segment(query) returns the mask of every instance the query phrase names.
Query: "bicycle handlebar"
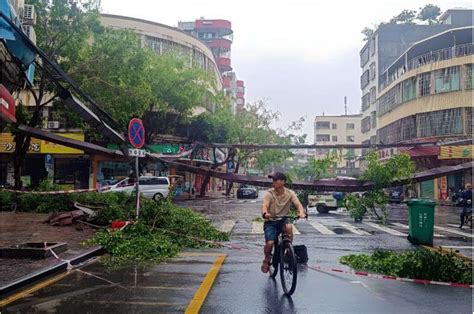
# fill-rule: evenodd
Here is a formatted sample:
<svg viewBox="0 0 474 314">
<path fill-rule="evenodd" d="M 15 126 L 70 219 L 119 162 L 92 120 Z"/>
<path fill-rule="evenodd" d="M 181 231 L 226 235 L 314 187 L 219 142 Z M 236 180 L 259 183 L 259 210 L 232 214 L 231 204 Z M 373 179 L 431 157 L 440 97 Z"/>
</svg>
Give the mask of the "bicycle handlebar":
<svg viewBox="0 0 474 314">
<path fill-rule="evenodd" d="M 304 219 L 298 216 L 273 216 L 275 217 L 270 217 L 269 220 L 275 221 L 287 219 L 290 219 L 295 220 L 302 219 Z M 308 217 L 307 213 L 304 218 L 308 218 Z"/>
</svg>

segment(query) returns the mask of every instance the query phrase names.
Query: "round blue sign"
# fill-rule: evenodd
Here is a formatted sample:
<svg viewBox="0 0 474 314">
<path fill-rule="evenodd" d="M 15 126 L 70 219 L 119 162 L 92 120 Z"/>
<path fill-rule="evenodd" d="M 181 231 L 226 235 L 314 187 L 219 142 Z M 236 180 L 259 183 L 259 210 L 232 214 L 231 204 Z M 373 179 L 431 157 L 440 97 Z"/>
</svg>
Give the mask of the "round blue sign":
<svg viewBox="0 0 474 314">
<path fill-rule="evenodd" d="M 128 129 L 128 134 L 129 140 L 132 146 L 136 148 L 140 148 L 144 145 L 145 137 L 145 130 L 142 121 L 139 119 L 135 118 L 130 121 Z"/>
</svg>

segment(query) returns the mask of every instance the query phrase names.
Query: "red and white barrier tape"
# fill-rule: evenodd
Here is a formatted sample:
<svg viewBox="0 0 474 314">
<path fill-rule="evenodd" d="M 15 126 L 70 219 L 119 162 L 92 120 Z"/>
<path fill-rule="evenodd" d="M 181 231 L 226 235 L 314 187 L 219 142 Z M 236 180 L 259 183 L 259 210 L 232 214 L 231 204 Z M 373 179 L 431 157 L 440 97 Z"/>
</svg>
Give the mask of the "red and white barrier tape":
<svg viewBox="0 0 474 314">
<path fill-rule="evenodd" d="M 465 284 L 461 283 L 445 282 L 434 281 L 430 280 L 416 279 L 404 278 L 386 275 L 371 274 L 366 272 L 345 270 L 330 268 L 324 268 L 317 266 L 306 265 L 307 268 L 310 269 L 323 272 L 332 272 L 348 274 L 352 275 L 368 277 L 380 279 L 394 280 L 404 282 L 408 282 L 422 284 L 438 285 L 455 287 L 468 288 L 474 288 L 474 285 Z"/>
<path fill-rule="evenodd" d="M 104 187 L 106 188 L 98 188 L 82 189 L 70 190 L 50 191 L 26 191 L 7 189 L 0 189 L 0 191 L 4 191 L 13 193 L 24 194 L 29 194 L 50 195 L 66 194 L 75 193 L 93 192 L 98 191 L 96 192 L 104 191 L 110 189 L 109 187 Z"/>
</svg>

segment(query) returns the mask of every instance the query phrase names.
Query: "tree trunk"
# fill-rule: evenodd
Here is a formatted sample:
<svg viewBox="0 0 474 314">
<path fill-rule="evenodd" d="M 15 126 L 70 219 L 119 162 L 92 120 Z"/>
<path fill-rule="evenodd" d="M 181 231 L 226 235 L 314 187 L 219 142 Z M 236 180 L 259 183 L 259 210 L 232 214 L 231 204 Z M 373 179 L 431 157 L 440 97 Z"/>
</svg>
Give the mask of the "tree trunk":
<svg viewBox="0 0 474 314">
<path fill-rule="evenodd" d="M 204 197 L 205 195 L 206 190 L 206 186 L 209 184 L 210 180 L 210 175 L 206 175 L 202 183 L 201 182 L 200 193 L 199 197 Z M 211 170 L 215 170 L 219 165 L 218 164 L 214 164 L 211 166 Z"/>
<path fill-rule="evenodd" d="M 230 195 L 230 191 L 232 190 L 233 186 L 233 182 L 230 182 L 227 188 L 225 196 L 226 195 Z M 235 172 L 233 173 L 238 174 L 240 163 L 241 162 L 238 162 L 236 163 Z"/>
<path fill-rule="evenodd" d="M 15 143 L 15 149 L 13 162 L 14 170 L 14 186 L 15 190 L 20 190 L 22 187 L 21 179 L 22 167 L 31 141 L 31 137 L 20 134 L 16 134 L 14 139 Z"/>
</svg>

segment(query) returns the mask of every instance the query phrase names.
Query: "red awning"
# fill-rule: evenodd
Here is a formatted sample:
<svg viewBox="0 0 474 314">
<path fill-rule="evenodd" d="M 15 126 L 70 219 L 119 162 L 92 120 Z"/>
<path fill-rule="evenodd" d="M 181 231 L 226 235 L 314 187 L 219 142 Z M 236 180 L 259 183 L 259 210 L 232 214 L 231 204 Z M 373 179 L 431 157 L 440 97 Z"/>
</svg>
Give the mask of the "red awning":
<svg viewBox="0 0 474 314">
<path fill-rule="evenodd" d="M 399 148 L 400 153 L 405 153 L 409 154 L 412 158 L 427 157 L 437 157 L 439 154 L 439 147 L 437 146 L 419 146 L 421 147 L 402 148 L 404 147 Z"/>
</svg>

